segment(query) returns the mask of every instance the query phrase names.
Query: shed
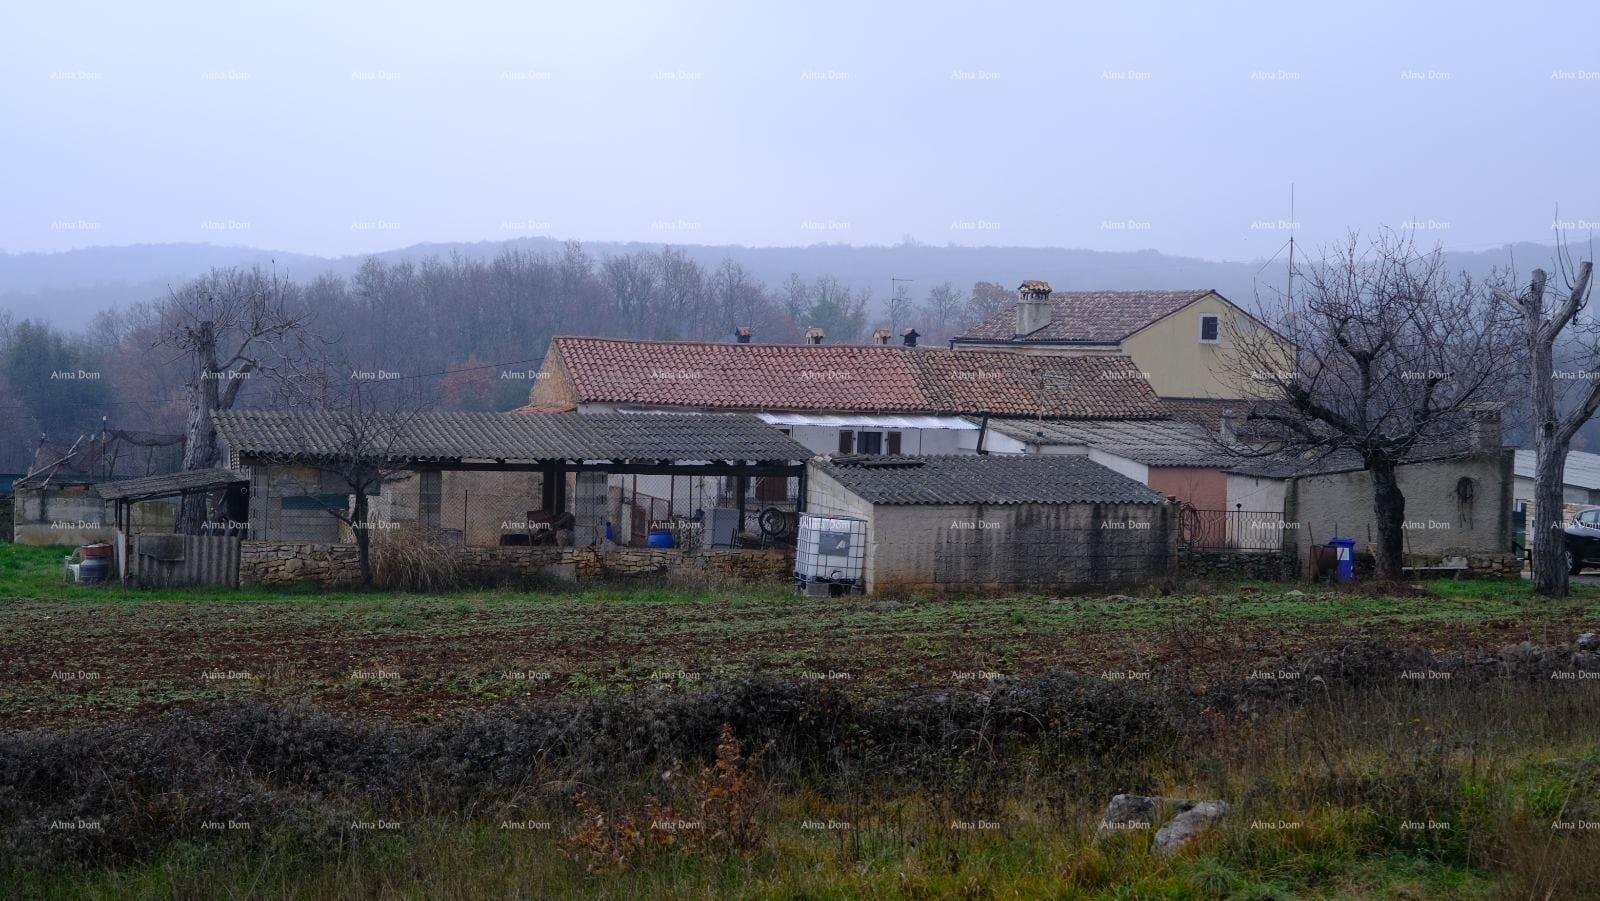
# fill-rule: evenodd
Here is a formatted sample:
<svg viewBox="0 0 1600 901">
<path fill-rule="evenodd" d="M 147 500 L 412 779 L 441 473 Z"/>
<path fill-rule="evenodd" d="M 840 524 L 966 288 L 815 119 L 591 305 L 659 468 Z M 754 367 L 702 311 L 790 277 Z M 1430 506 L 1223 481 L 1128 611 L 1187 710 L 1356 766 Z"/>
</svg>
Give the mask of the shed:
<svg viewBox="0 0 1600 901">
<path fill-rule="evenodd" d="M 1164 576 L 1173 553 L 1177 522 L 1170 503 L 1159 492 L 1079 455 L 951 455 L 886 457 L 851 456 L 813 459 L 808 473 L 807 510 L 813 514 L 859 518 L 866 522 L 865 579 L 868 593 L 890 590 L 978 590 L 1091 587 L 1134 584 Z"/>
<path fill-rule="evenodd" d="M 248 473 L 250 484 L 249 538 L 288 541 L 337 542 L 343 537 L 328 508 L 344 508 L 351 490 L 326 468 L 353 455 L 390 477 L 373 508 L 375 529 L 409 522 L 460 533 L 464 544 L 494 546 L 570 512 L 575 520 L 573 541 L 581 547 L 601 542 L 609 522 L 620 539 L 638 516 L 633 492 L 622 492 L 618 477 L 626 475 L 702 476 L 725 484 L 725 506 L 743 523 L 750 479 L 761 477 L 801 478 L 809 451 L 777 429 L 748 414 L 586 414 L 466 412 L 372 415 L 358 425 L 376 437 L 364 442 L 351 441 L 357 425 L 348 414 L 334 412 L 228 411 L 215 414 L 219 437 L 231 464 Z M 445 476 L 481 475 L 485 479 L 462 490 Z"/>
</svg>

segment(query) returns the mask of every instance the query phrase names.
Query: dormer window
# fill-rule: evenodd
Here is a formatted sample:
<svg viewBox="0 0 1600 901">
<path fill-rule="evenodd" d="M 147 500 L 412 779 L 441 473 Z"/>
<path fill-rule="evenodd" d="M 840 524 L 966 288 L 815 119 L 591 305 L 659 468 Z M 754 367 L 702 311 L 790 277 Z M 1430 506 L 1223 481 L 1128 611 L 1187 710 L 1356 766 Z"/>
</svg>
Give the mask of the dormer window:
<svg viewBox="0 0 1600 901">
<path fill-rule="evenodd" d="M 1203 343 L 1220 343 L 1220 317 L 1216 315 L 1201 315 L 1199 321 L 1199 340 Z"/>
</svg>

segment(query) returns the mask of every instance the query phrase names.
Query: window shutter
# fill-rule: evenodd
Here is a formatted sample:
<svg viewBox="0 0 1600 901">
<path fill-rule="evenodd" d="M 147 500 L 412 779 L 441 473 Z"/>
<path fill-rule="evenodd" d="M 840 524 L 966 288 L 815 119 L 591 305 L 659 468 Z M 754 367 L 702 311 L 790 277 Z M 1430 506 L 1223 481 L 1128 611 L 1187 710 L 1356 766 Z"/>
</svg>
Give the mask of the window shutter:
<svg viewBox="0 0 1600 901">
<path fill-rule="evenodd" d="M 854 453 L 854 434 L 853 430 L 840 429 L 839 434 L 839 453 L 844 454 L 850 454 Z"/>
<path fill-rule="evenodd" d="M 887 434 L 887 453 L 891 455 L 899 455 L 902 451 L 902 433 L 898 431 L 889 431 Z"/>
</svg>

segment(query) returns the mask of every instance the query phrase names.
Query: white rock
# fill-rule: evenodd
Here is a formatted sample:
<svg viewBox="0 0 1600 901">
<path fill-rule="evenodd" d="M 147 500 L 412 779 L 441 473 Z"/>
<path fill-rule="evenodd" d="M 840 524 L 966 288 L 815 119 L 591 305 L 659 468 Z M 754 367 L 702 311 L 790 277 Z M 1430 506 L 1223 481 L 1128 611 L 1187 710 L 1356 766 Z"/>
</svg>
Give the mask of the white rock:
<svg viewBox="0 0 1600 901">
<path fill-rule="evenodd" d="M 1155 851 L 1160 855 L 1169 856 L 1180 851 L 1196 838 L 1216 826 L 1230 809 L 1227 803 L 1220 801 L 1191 802 L 1157 832 L 1154 841 Z"/>
</svg>

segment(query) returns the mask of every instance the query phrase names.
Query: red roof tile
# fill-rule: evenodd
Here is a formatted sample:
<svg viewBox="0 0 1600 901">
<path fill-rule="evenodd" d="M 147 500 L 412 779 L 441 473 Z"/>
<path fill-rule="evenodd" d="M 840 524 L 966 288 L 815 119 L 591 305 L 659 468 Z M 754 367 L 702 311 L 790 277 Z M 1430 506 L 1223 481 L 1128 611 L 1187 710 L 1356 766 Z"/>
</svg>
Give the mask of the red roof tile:
<svg viewBox="0 0 1600 901">
<path fill-rule="evenodd" d="M 573 395 L 579 402 L 753 410 L 892 412 L 1103 418 L 1143 418 L 1163 416 L 1153 391 L 1126 356 L 1069 357 L 872 345 L 796 345 L 654 342 L 582 337 L 556 337 L 551 344 L 571 378 Z"/>
</svg>

